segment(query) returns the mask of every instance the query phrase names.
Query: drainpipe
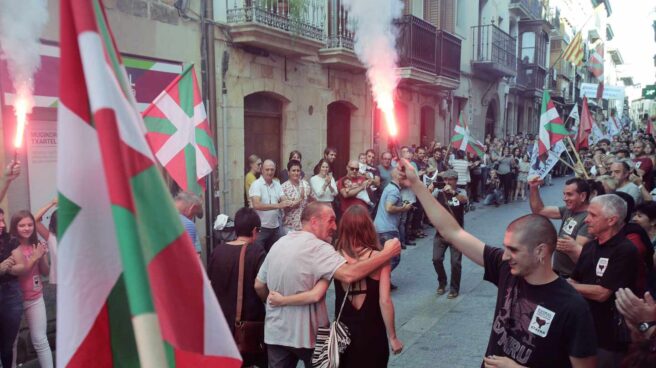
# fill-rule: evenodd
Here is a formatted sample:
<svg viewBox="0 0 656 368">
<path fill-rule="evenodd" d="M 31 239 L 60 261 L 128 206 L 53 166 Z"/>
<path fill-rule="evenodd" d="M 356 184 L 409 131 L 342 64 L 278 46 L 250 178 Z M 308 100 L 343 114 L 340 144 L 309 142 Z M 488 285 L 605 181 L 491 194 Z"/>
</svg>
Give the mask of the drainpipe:
<svg viewBox="0 0 656 368">
<path fill-rule="evenodd" d="M 212 0 L 202 0 L 201 5 L 201 20 L 200 24 L 201 30 L 201 59 L 202 97 L 207 108 L 209 125 L 212 132 L 216 132 L 216 84 L 213 29 L 212 23 L 213 19 L 213 5 Z M 208 255 L 214 242 L 213 221 L 216 216 L 216 205 L 217 199 L 215 195 L 215 174 L 213 173 L 207 176 L 206 183 L 207 187 L 205 195 L 206 217 L 205 221 L 206 229 L 206 241 L 207 253 Z"/>
</svg>

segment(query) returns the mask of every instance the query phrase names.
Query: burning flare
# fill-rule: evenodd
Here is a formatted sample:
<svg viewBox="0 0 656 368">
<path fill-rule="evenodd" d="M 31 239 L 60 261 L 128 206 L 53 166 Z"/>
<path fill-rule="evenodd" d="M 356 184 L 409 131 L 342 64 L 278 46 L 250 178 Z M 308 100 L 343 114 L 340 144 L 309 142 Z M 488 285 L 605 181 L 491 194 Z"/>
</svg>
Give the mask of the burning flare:
<svg viewBox="0 0 656 368">
<path fill-rule="evenodd" d="M 24 134 L 25 127 L 27 123 L 26 116 L 28 112 L 29 108 L 28 103 L 28 99 L 23 96 L 19 94 L 17 98 L 14 103 L 14 110 L 16 118 L 16 133 L 14 143 L 15 148 L 18 149 L 22 146 Z"/>
</svg>

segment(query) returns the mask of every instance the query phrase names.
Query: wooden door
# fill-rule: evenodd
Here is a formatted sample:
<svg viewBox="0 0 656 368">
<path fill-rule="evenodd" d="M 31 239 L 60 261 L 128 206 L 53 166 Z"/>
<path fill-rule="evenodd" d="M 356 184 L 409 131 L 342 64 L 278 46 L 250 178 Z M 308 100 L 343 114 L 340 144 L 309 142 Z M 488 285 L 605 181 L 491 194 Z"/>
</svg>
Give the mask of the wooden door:
<svg viewBox="0 0 656 368">
<path fill-rule="evenodd" d="M 337 102 L 328 105 L 327 122 L 327 147 L 337 148 L 337 157 L 333 165 L 333 174 L 336 180 L 346 175 L 346 167 L 350 159 L 352 159 L 350 151 L 350 123 L 351 111 L 349 107 L 342 103 Z"/>
</svg>

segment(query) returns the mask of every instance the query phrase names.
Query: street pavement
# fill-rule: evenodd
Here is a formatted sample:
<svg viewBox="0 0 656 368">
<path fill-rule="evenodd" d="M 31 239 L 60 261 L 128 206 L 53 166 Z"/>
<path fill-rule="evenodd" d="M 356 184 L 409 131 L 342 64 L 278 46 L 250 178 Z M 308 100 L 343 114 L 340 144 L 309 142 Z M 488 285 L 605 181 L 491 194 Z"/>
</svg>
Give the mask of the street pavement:
<svg viewBox="0 0 656 368">
<path fill-rule="evenodd" d="M 417 240 L 417 245 L 403 250 L 401 263 L 392 275 L 392 282 L 399 287 L 392 293 L 395 309 L 397 334 L 404 344 L 403 353 L 391 357 L 389 367 L 449 367 L 480 367 L 490 333 L 497 292 L 497 288 L 492 284 L 483 280 L 483 269 L 463 256 L 461 289 L 459 298 L 448 300 L 445 294 L 441 296 L 436 295 L 437 279 L 432 263 L 432 249 L 434 229 L 430 227 L 426 238 Z M 512 220 L 531 211 L 527 200 L 514 202 L 497 208 L 476 203 L 476 209 L 465 215 L 465 229 L 488 244 L 501 248 L 505 229 Z M 542 187 L 541 192 L 545 205 L 562 205 L 562 189 L 565 178 L 553 179 L 553 186 Z M 333 315 L 334 293 L 331 285 L 327 298 L 331 318 Z M 447 272 L 450 276 L 449 251 L 444 262 Z M 554 225 L 559 226 L 558 220 Z"/>
</svg>

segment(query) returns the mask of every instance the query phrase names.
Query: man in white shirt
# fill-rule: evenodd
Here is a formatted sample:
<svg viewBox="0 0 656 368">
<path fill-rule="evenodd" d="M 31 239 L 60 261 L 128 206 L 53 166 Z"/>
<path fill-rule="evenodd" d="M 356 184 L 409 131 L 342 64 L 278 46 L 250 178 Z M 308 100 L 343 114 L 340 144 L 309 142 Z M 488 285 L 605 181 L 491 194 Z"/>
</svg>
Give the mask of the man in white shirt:
<svg viewBox="0 0 656 368">
<path fill-rule="evenodd" d="M 251 207 L 256 210 L 260 218 L 262 226 L 255 243 L 260 245 L 268 252 L 271 247 L 280 237 L 280 228 L 281 222 L 280 210 L 291 206 L 292 202 L 283 195 L 282 187 L 278 181 L 274 179 L 276 164 L 271 160 L 268 159 L 263 162 L 262 174 L 259 179 L 253 182 L 249 190 L 249 196 L 251 203 Z"/>
</svg>

